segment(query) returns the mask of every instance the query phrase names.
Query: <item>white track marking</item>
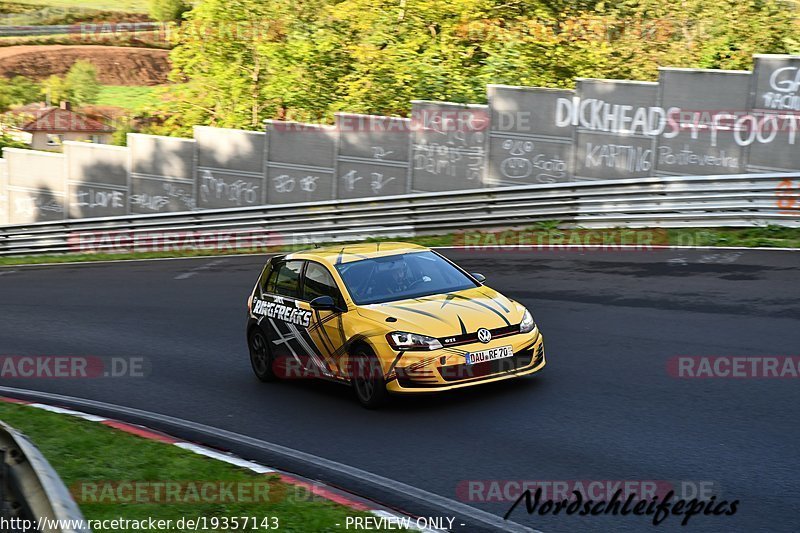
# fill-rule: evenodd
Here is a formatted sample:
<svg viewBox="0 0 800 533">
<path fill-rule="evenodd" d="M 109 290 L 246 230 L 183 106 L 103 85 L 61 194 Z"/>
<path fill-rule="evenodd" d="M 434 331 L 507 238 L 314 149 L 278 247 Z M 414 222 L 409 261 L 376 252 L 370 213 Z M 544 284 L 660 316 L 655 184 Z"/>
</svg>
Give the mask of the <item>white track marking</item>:
<svg viewBox="0 0 800 533">
<path fill-rule="evenodd" d="M 196 267 L 186 272 L 180 274 L 174 277 L 174 279 L 179 280 L 187 279 L 193 276 L 202 271 L 207 270 L 213 267 L 223 263 L 227 261 L 227 259 L 222 259 L 220 260 L 212 261 L 202 265 Z"/>
<path fill-rule="evenodd" d="M 93 422 L 99 422 L 106 421 L 106 418 L 93 415 L 72 410 L 48 405 L 47 404 L 33 403 L 34 404 L 29 404 L 29 406 L 54 413 L 62 414 L 76 417 Z"/>
<path fill-rule="evenodd" d="M 241 458 L 237 456 L 224 453 L 206 447 L 184 442 L 177 442 L 175 446 L 194 453 L 230 464 L 239 467 L 247 469 L 260 474 L 272 473 L 276 472 L 275 470 L 264 466 Z"/>
</svg>

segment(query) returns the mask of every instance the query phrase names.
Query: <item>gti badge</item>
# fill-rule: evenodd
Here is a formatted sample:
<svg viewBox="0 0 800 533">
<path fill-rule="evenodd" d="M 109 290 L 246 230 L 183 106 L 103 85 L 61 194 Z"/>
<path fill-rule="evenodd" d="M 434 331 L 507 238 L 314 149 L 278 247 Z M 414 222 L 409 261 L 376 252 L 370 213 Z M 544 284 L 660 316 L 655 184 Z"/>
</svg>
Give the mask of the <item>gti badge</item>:
<svg viewBox="0 0 800 533">
<path fill-rule="evenodd" d="M 477 332 L 478 341 L 479 340 L 483 343 L 488 343 L 492 340 L 492 335 L 490 331 L 489 330 L 484 328 L 480 328 Z"/>
</svg>

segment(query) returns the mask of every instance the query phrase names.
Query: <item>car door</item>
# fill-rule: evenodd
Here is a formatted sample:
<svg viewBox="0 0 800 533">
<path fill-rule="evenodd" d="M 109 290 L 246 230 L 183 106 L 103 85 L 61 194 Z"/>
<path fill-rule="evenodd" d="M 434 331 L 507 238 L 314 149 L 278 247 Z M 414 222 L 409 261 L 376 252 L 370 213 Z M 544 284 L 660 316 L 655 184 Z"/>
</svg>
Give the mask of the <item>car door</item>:
<svg viewBox="0 0 800 533">
<path fill-rule="evenodd" d="M 261 324 L 270 343 L 270 348 L 275 361 L 276 373 L 285 378 L 297 378 L 323 376 L 330 374 L 308 333 L 312 315 L 308 302 L 302 299 L 302 273 L 306 262 L 302 260 L 278 261 L 272 268 L 265 285 L 261 301 L 255 302 L 256 308 L 255 313 L 263 317 Z"/>
<path fill-rule="evenodd" d="M 346 340 L 343 323 L 346 306 L 341 292 L 328 268 L 321 264 L 313 261 L 308 261 L 305 267 L 302 285 L 302 299 L 307 302 L 321 296 L 330 296 L 336 303 L 338 309 L 333 311 L 323 310 L 312 310 L 311 324 L 308 328 L 309 335 L 322 357 L 326 366 L 335 377 L 344 377 L 343 361 L 344 347 Z"/>
</svg>

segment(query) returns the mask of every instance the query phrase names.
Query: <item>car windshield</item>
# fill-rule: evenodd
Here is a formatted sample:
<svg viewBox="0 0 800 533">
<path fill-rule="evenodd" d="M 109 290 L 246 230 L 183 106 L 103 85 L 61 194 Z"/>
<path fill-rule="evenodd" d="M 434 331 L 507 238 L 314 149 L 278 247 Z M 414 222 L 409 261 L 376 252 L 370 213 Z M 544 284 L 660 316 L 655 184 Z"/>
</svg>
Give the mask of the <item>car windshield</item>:
<svg viewBox="0 0 800 533">
<path fill-rule="evenodd" d="M 476 283 L 446 260 L 431 251 L 424 251 L 367 259 L 335 265 L 356 305 L 380 303 L 455 291 L 476 287 Z"/>
</svg>

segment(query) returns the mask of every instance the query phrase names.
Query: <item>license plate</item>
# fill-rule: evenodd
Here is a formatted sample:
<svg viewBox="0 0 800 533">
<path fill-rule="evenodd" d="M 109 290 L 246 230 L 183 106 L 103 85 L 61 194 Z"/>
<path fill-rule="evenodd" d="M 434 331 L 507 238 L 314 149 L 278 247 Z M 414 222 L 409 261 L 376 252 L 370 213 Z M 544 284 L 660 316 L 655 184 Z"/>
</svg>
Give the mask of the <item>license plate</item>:
<svg viewBox="0 0 800 533">
<path fill-rule="evenodd" d="M 470 353 L 468 353 L 466 357 L 466 364 L 469 365 L 506 358 L 513 356 L 512 346 L 502 346 L 494 348 Z"/>
</svg>

